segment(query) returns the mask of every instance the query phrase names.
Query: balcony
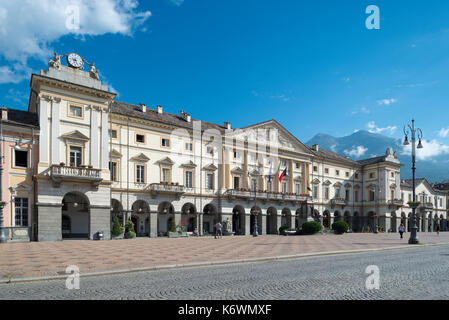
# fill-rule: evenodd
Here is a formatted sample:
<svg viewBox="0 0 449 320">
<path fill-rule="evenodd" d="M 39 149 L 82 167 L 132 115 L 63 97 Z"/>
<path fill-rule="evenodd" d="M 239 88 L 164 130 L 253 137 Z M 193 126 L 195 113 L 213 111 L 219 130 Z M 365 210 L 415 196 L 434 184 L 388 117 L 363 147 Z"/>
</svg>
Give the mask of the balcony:
<svg viewBox="0 0 449 320">
<path fill-rule="evenodd" d="M 224 196 L 227 196 L 230 201 L 236 199 L 236 198 L 245 199 L 249 201 L 254 199 L 255 195 L 257 200 L 268 201 L 276 201 L 280 202 L 289 201 L 297 203 L 301 202 L 305 202 L 312 199 L 309 195 L 304 194 L 300 195 L 296 194 L 287 194 L 272 192 L 263 191 L 259 191 L 255 192 L 250 190 L 244 189 L 228 189 L 224 194 Z"/>
<path fill-rule="evenodd" d="M 434 208 L 434 206 L 432 202 L 423 202 L 422 204 L 421 202 L 418 208 L 421 210 L 430 210 Z"/>
<path fill-rule="evenodd" d="M 331 206 L 333 207 L 337 206 L 341 206 L 343 207 L 347 205 L 347 201 L 343 198 L 333 198 L 335 199 L 331 199 Z"/>
<path fill-rule="evenodd" d="M 151 195 L 155 198 L 159 195 L 172 195 L 176 197 L 178 197 L 182 196 L 185 192 L 185 188 L 183 185 L 164 183 L 152 183 L 154 184 L 150 184 L 147 190 L 150 191 Z"/>
<path fill-rule="evenodd" d="M 81 167 L 76 167 L 57 165 L 51 165 L 51 178 L 53 182 L 58 187 L 62 181 L 90 182 L 93 186 L 97 187 L 102 181 L 101 173 L 101 169 L 97 169 Z"/>
<path fill-rule="evenodd" d="M 403 200 L 401 199 L 393 199 L 388 201 L 388 205 L 391 207 L 402 207 L 403 205 Z"/>
</svg>

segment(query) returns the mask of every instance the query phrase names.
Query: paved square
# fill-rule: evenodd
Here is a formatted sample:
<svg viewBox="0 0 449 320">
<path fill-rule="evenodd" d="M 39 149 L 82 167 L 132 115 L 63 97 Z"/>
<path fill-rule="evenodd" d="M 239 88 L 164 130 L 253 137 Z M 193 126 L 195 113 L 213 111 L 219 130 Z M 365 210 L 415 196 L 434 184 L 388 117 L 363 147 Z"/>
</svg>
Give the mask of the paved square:
<svg viewBox="0 0 449 320">
<path fill-rule="evenodd" d="M 65 269 L 70 265 L 75 265 L 79 267 L 81 273 L 100 271 L 107 271 L 158 266 L 162 265 L 195 263 L 202 262 L 280 256 L 322 252 L 352 250 L 384 248 L 402 246 L 407 247 L 409 234 L 404 234 L 404 239 L 400 240 L 398 234 L 381 234 L 361 234 L 298 236 L 261 236 L 254 238 L 250 236 L 226 237 L 222 239 L 215 239 L 211 237 L 170 239 L 166 238 L 140 238 L 127 240 L 95 241 L 32 242 L 28 243 L 11 243 L 0 245 L 0 279 L 11 277 L 15 278 L 58 275 L 65 274 Z M 449 243 L 449 232 L 438 235 L 434 233 L 418 233 L 419 239 L 422 244 L 428 244 Z"/>
</svg>

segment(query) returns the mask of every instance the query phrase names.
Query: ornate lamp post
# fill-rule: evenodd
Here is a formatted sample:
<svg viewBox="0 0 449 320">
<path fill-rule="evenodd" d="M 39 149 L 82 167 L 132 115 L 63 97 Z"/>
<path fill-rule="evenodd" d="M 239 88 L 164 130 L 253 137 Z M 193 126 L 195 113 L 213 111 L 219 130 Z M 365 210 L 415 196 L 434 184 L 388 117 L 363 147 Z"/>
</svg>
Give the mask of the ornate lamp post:
<svg viewBox="0 0 449 320">
<path fill-rule="evenodd" d="M 253 237 L 257 237 L 258 235 L 258 225 L 257 221 L 258 216 L 261 212 L 260 211 L 257 207 L 256 203 L 257 199 L 257 176 L 256 174 L 252 174 L 253 178 L 255 175 L 256 179 L 254 181 L 254 186 L 253 184 L 254 192 L 254 207 L 251 211 L 250 213 L 254 216 L 254 224 Z"/>
<path fill-rule="evenodd" d="M 416 201 L 415 188 L 415 172 L 416 168 L 415 165 L 416 153 L 416 149 L 423 149 L 422 142 L 421 142 L 423 135 L 421 129 L 415 128 L 414 124 L 414 120 L 412 120 L 412 124 L 407 124 L 407 126 L 404 126 L 404 131 L 405 137 L 404 142 L 404 146 L 410 145 L 408 138 L 409 134 L 411 136 L 412 146 L 412 182 L 413 194 L 412 199 L 413 201 L 409 204 L 412 208 L 412 222 L 413 224 L 411 229 L 411 233 L 409 241 L 409 244 L 418 244 L 419 242 L 417 235 L 416 214 L 416 209 L 418 205 Z M 419 142 L 417 147 L 415 149 L 416 141 L 416 133 L 418 138 Z"/>
<path fill-rule="evenodd" d="M 5 203 L 2 199 L 3 195 L 2 185 L 3 163 L 3 157 L 4 159 L 3 152 L 3 121 L 4 120 L 0 119 L 0 144 L 1 142 L 0 150 L 1 154 L 0 155 L 0 200 L 2 200 L 0 206 L 0 243 L 6 243 L 7 241 L 5 233 L 4 226 L 3 208 Z M 7 108 L 3 106 L 2 110 Z"/>
</svg>

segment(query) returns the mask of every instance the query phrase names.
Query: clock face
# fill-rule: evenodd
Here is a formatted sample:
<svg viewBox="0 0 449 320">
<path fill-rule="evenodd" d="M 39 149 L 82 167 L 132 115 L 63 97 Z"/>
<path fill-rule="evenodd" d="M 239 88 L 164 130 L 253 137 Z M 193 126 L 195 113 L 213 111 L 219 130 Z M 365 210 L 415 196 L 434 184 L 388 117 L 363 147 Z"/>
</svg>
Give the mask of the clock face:
<svg viewBox="0 0 449 320">
<path fill-rule="evenodd" d="M 78 69 L 82 68 L 84 64 L 83 60 L 81 56 L 75 53 L 70 53 L 67 57 L 67 61 L 70 66 L 74 68 L 78 68 Z"/>
</svg>

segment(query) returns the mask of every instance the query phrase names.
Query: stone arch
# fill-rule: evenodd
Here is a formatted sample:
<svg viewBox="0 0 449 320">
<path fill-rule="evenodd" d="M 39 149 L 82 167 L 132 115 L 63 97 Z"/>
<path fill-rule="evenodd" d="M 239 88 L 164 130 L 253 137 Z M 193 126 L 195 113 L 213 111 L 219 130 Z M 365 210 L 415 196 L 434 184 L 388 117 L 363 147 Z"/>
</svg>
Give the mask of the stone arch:
<svg viewBox="0 0 449 320">
<path fill-rule="evenodd" d="M 269 207 L 267 210 L 267 217 L 266 219 L 267 221 L 266 225 L 267 229 L 267 234 L 278 234 L 277 217 L 277 209 L 274 207 Z"/>
<path fill-rule="evenodd" d="M 204 206 L 203 211 L 203 234 L 215 234 L 215 225 L 221 220 L 216 206 L 213 203 L 209 203 Z"/>
<path fill-rule="evenodd" d="M 329 229 L 330 229 L 331 225 L 331 219 L 330 212 L 327 210 L 326 209 L 323 213 L 323 227 Z"/>
<path fill-rule="evenodd" d="M 355 211 L 353 214 L 352 220 L 353 230 L 355 232 L 359 232 L 361 227 L 361 218 L 359 212 Z"/>
<path fill-rule="evenodd" d="M 233 207 L 232 227 L 232 231 L 233 231 L 235 235 L 245 235 L 246 228 L 245 224 L 246 224 L 245 214 L 245 210 L 242 205 L 237 205 Z"/>
<path fill-rule="evenodd" d="M 150 210 L 149 204 L 143 200 L 137 200 L 131 205 L 132 214 L 131 219 L 134 224 L 134 230 L 136 233 L 137 237 L 149 236 L 149 232 L 150 228 L 149 224 L 150 222 L 149 218 Z"/>
<path fill-rule="evenodd" d="M 250 233 L 252 234 L 254 233 L 256 218 L 257 220 L 257 231 L 259 235 L 262 234 L 262 228 L 263 230 L 262 221 L 262 213 L 261 208 L 257 206 L 253 206 L 251 209 L 250 214 L 251 212 L 250 219 Z"/>
<path fill-rule="evenodd" d="M 170 202 L 166 201 L 163 201 L 165 202 L 161 202 L 158 206 L 157 215 L 157 230 L 158 236 L 161 236 L 168 235 L 172 221 L 176 218 L 174 217 L 175 211 L 173 206 Z"/>
<path fill-rule="evenodd" d="M 285 208 L 282 209 L 281 216 L 281 226 L 284 226 L 289 228 L 293 227 L 291 225 L 291 211 L 290 209 L 285 207 Z"/>
<path fill-rule="evenodd" d="M 125 222 L 124 211 L 121 202 L 116 199 L 111 199 L 111 231 L 116 217 L 117 217 L 121 226 L 124 226 Z"/>
<path fill-rule="evenodd" d="M 352 230 L 352 219 L 351 215 L 349 211 L 345 211 L 344 214 L 344 221 L 349 225 L 349 229 Z"/>
<path fill-rule="evenodd" d="M 194 231 L 197 224 L 197 210 L 195 205 L 189 202 L 183 205 L 181 211 L 181 226 L 187 230 L 187 232 L 192 232 Z"/>
<path fill-rule="evenodd" d="M 63 220 L 61 224 L 62 239 L 87 239 L 91 238 L 90 221 L 90 203 L 88 197 L 84 194 L 80 192 L 67 192 L 62 199 L 62 206 L 61 213 Z"/>
<path fill-rule="evenodd" d="M 391 214 L 391 219 L 390 217 L 391 223 L 391 228 L 392 232 L 397 232 L 398 228 L 397 223 L 397 215 L 395 211 L 394 210 Z"/>
<path fill-rule="evenodd" d="M 341 216 L 340 210 L 339 212 L 338 210 L 334 212 L 334 222 L 336 221 L 340 221 L 342 217 Z"/>
</svg>

